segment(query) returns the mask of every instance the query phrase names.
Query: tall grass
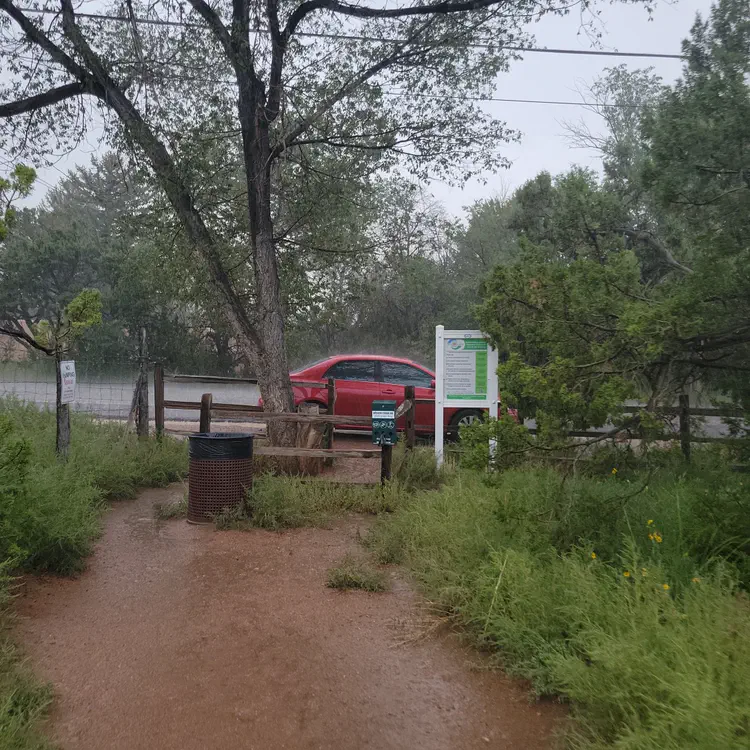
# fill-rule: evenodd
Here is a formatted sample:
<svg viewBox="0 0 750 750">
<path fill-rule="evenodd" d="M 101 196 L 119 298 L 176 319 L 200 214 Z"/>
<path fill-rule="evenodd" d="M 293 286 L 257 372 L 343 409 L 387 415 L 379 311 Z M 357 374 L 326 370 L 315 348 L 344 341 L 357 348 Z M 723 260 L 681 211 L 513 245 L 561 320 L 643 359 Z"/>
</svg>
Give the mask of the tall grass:
<svg viewBox="0 0 750 750">
<path fill-rule="evenodd" d="M 405 491 L 396 481 L 383 486 L 340 484 L 323 480 L 266 474 L 256 478 L 243 508 L 217 515 L 216 521 L 217 528 L 224 529 L 263 528 L 273 530 L 311 526 L 327 526 L 337 517 L 349 512 L 375 514 L 392 512 L 404 502 Z"/>
<path fill-rule="evenodd" d="M 163 485 L 182 476 L 187 466 L 185 445 L 167 439 L 161 442 L 139 440 L 119 424 L 99 424 L 89 417 L 73 415 L 70 458 L 65 464 L 55 457 L 55 416 L 8 400 L 0 400 L 0 750 L 39 750 L 47 746 L 36 730 L 36 721 L 50 701 L 50 689 L 37 683 L 24 667 L 8 634 L 10 617 L 7 607 L 11 572 L 29 570 L 68 574 L 80 571 L 99 531 L 101 512 L 108 500 L 132 497 L 140 486 Z"/>
<path fill-rule="evenodd" d="M 118 423 L 101 424 L 84 415 L 73 415 L 70 457 L 66 463 L 59 462 L 54 454 L 55 434 L 55 419 L 53 414 L 7 401 L 0 402 L 0 560 L 12 556 L 23 568 L 67 574 L 80 570 L 98 533 L 100 513 L 106 501 L 134 497 L 139 487 L 164 485 L 184 475 L 187 463 L 185 445 L 168 439 L 161 442 L 140 440 Z"/>
<path fill-rule="evenodd" d="M 563 695 L 573 701 L 574 727 L 569 736 L 570 745 L 581 750 L 731 749 L 750 748 L 750 605 L 738 586 L 744 575 L 743 536 L 750 514 L 749 496 L 742 477 L 713 470 L 645 475 L 614 473 L 607 478 L 563 477 L 554 470 L 525 468 L 508 471 L 492 482 L 477 474 L 463 475 L 440 491 L 416 494 L 390 518 L 378 522 L 368 542 L 382 562 L 405 562 L 419 585 L 436 606 L 460 618 L 477 643 L 492 649 L 506 670 L 530 679 L 537 692 Z M 709 519 L 722 517 L 728 520 L 712 526 Z"/>
</svg>

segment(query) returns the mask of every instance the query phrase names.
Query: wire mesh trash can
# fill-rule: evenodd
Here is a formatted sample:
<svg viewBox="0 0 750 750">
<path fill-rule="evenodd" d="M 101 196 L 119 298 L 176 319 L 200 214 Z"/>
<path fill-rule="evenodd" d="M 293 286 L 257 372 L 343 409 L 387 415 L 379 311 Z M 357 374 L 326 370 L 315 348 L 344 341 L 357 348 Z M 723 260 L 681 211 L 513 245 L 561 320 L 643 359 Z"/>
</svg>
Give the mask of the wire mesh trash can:
<svg viewBox="0 0 750 750">
<path fill-rule="evenodd" d="M 187 521 L 194 523 L 211 523 L 214 515 L 224 510 L 236 508 L 242 504 L 246 493 L 252 486 L 252 468 L 253 438 L 252 434 L 236 433 L 199 433 L 189 436 L 189 484 Z"/>
</svg>

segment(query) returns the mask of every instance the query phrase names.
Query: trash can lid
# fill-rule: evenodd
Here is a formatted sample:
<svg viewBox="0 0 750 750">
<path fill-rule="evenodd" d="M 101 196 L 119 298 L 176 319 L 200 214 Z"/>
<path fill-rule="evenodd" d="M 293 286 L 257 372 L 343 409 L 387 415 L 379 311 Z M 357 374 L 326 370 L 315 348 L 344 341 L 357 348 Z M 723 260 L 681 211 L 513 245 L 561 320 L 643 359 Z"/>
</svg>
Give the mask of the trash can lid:
<svg viewBox="0 0 750 750">
<path fill-rule="evenodd" d="M 189 457 L 197 459 L 220 460 L 235 458 L 239 459 L 252 457 L 253 435 L 249 433 L 210 432 L 212 433 L 197 433 L 189 436 Z"/>
</svg>

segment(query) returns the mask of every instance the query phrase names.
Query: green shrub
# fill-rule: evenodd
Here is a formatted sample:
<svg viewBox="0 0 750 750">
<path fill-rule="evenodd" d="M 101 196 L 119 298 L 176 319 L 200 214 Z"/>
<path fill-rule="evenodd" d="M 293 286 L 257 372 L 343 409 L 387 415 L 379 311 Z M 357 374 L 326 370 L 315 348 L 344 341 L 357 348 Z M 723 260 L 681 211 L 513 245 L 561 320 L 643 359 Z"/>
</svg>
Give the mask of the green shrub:
<svg viewBox="0 0 750 750">
<path fill-rule="evenodd" d="M 534 439 L 523 425 L 516 422 L 514 418 L 507 413 L 499 419 L 492 419 L 485 421 L 478 421 L 460 428 L 461 463 L 462 467 L 483 471 L 489 469 L 498 471 L 520 465 L 529 458 L 534 451 Z M 490 453 L 490 441 L 494 441 L 494 451 Z"/>
<path fill-rule="evenodd" d="M 385 575 L 362 560 L 351 555 L 346 555 L 339 564 L 329 570 L 327 576 L 327 587 L 343 590 L 357 589 L 372 592 L 383 592 L 387 588 Z"/>
</svg>

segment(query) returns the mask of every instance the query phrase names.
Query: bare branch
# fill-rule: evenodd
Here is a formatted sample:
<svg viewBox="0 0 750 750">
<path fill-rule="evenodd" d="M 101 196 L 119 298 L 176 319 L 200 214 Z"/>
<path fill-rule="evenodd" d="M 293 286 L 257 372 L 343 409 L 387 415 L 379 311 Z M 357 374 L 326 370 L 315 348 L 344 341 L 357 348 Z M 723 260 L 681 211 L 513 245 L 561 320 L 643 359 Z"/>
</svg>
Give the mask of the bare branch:
<svg viewBox="0 0 750 750">
<path fill-rule="evenodd" d="M 0 105 L 0 118 L 7 118 L 37 110 L 83 94 L 95 94 L 90 84 L 80 81 L 58 87 L 37 95 Z"/>
<path fill-rule="evenodd" d="M 379 9 L 342 3 L 337 0 L 306 0 L 297 7 L 290 17 L 283 32 L 284 39 L 288 40 L 294 33 L 297 27 L 306 16 L 315 11 L 321 9 L 349 16 L 360 18 L 398 18 L 421 15 L 442 15 L 483 9 L 502 4 L 507 0 L 466 0 L 462 2 L 440 2 L 409 7 L 386 9 Z"/>
</svg>

